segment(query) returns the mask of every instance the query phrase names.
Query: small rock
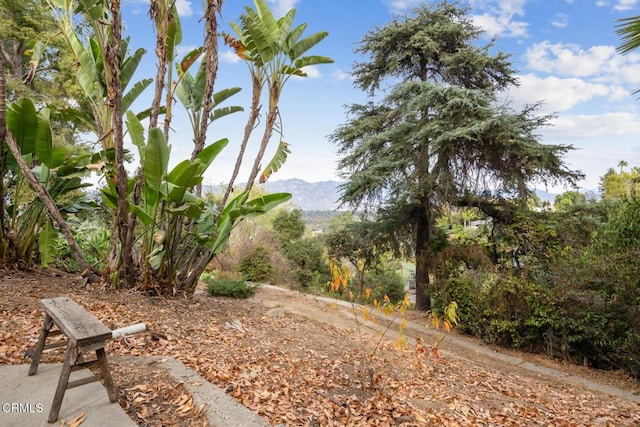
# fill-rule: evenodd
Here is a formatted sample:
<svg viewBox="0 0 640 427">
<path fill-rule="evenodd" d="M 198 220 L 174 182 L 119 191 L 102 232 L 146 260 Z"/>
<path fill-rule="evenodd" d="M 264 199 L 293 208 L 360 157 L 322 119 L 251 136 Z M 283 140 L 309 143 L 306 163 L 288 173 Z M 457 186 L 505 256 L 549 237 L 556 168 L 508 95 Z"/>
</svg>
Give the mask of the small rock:
<svg viewBox="0 0 640 427">
<path fill-rule="evenodd" d="M 224 326 L 227 329 L 234 329 L 239 331 L 243 333 L 246 332 L 243 326 L 239 320 L 235 319 L 231 322 L 226 322 Z"/>
<path fill-rule="evenodd" d="M 273 317 L 283 317 L 285 316 L 285 312 L 283 307 L 275 307 L 277 308 L 270 309 L 267 313 L 268 316 Z"/>
</svg>

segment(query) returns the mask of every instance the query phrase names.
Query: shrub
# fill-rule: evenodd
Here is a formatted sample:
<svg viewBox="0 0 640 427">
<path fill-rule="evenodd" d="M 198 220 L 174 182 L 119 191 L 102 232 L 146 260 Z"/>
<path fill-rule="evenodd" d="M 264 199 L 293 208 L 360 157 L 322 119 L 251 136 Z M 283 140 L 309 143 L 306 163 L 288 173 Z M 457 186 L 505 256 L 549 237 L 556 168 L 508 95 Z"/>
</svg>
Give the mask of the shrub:
<svg viewBox="0 0 640 427">
<path fill-rule="evenodd" d="M 393 270 L 379 268 L 365 274 L 365 288 L 371 289 L 371 297 L 381 302 L 386 294 L 392 303 L 396 303 L 403 300 L 406 294 L 404 280 L 400 274 Z"/>
<path fill-rule="evenodd" d="M 291 242 L 284 247 L 284 254 L 291 264 L 296 282 L 300 286 L 305 289 L 315 286 L 319 283 L 327 283 L 330 279 L 330 274 L 329 269 L 324 260 L 324 249 L 322 244 L 319 240 L 310 238 L 301 238 Z"/>
<path fill-rule="evenodd" d="M 483 340 L 524 349 L 530 351 L 541 351 L 545 348 L 544 336 L 559 326 L 559 312 L 555 306 L 556 297 L 549 288 L 515 277 L 509 277 L 497 281 L 489 291 L 482 312 L 483 319 L 478 320 L 486 325 Z"/>
<path fill-rule="evenodd" d="M 432 300 L 432 310 L 437 316 L 442 316 L 446 307 L 450 302 L 455 301 L 457 305 L 457 312 L 459 320 L 458 328 L 463 332 L 468 333 L 475 334 L 475 322 L 477 321 L 478 297 L 479 288 L 471 278 L 465 277 L 458 277 L 448 280 L 439 294 L 434 296 Z"/>
<path fill-rule="evenodd" d="M 226 278 L 215 278 L 212 276 L 207 274 L 203 274 L 200 279 L 207 284 L 206 290 L 209 295 L 242 299 L 251 297 L 255 294 L 259 285 L 248 285 L 244 279 L 237 280 Z"/>
<path fill-rule="evenodd" d="M 253 281 L 266 282 L 272 279 L 274 269 L 270 262 L 270 258 L 267 249 L 262 246 L 257 246 L 252 252 L 241 260 L 237 268 L 248 280 Z"/>
</svg>

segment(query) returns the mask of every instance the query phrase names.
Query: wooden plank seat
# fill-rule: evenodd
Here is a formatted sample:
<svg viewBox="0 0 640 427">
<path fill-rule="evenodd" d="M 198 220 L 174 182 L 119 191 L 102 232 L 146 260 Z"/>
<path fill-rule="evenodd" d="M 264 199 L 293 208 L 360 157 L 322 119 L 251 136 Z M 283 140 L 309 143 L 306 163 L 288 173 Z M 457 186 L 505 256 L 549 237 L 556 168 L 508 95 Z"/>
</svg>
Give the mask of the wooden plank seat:
<svg viewBox="0 0 640 427">
<path fill-rule="evenodd" d="M 68 297 L 57 297 L 39 301 L 44 309 L 45 315 L 40 335 L 32 357 L 32 361 L 28 373 L 31 376 L 36 374 L 43 349 L 67 346 L 64 362 L 48 419 L 49 424 L 57 421 L 65 390 L 103 379 L 111 403 L 115 403 L 117 399 L 117 391 L 111 376 L 104 347 L 107 340 L 112 339 L 112 331 L 76 302 Z M 69 382 L 71 371 L 98 366 L 100 374 Z M 68 339 L 46 344 L 47 337 L 63 334 Z M 84 356 L 94 351 L 97 359 L 86 362 Z M 54 324 L 58 330 L 51 331 Z"/>
</svg>

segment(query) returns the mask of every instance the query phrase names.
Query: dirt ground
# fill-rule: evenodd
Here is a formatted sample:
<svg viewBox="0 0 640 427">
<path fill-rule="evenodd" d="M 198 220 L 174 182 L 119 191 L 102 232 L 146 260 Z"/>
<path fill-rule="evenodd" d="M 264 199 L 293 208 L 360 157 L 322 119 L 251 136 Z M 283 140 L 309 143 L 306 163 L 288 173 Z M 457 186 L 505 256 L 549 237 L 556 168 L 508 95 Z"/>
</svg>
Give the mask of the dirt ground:
<svg viewBox="0 0 640 427">
<path fill-rule="evenodd" d="M 130 291 L 112 291 L 99 286 L 83 287 L 81 279 L 52 270 L 21 271 L 0 269 L 0 364 L 28 363 L 24 351 L 35 345 L 42 320 L 39 299 L 64 295 L 72 297 L 112 329 L 140 322 L 148 324 L 147 332 L 127 338 L 111 341 L 107 349 L 122 405 L 140 426 L 207 426 L 202 407 L 196 407 L 180 383 L 155 366 L 136 362 L 136 355 L 175 357 L 224 390 L 233 398 L 267 419 L 272 425 L 313 426 L 349 425 L 574 426 L 640 426 L 640 403 L 583 388 L 559 378 L 551 378 L 491 359 L 481 354 L 443 342 L 440 353 L 433 350 L 431 339 L 412 343 L 403 349 L 394 347 L 395 328 L 380 342 L 380 331 L 356 328 L 352 311 L 317 301 L 303 294 L 263 288 L 250 300 L 237 300 L 197 295 L 192 298 L 167 299 L 140 295 Z M 501 351 L 575 375 L 638 393 L 640 388 L 637 382 L 619 373 L 595 371 L 584 367 L 556 363 L 539 356 L 503 350 Z M 54 349 L 43 355 L 43 363 L 62 360 L 62 349 Z M 427 323 L 420 313 L 410 313 L 407 318 L 418 323 Z"/>
</svg>

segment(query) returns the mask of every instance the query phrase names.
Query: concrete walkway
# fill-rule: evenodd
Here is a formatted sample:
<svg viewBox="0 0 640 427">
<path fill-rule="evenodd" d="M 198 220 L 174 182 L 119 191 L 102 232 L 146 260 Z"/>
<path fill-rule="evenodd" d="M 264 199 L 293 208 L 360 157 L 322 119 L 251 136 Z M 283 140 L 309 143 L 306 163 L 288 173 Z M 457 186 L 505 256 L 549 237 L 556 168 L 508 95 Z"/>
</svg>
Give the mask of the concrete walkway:
<svg viewBox="0 0 640 427">
<path fill-rule="evenodd" d="M 85 414 L 84 420 L 79 424 L 83 427 L 124 427 L 137 425 L 118 403 L 109 403 L 106 388 L 99 382 L 95 382 L 67 390 L 64 397 L 57 422 L 52 424 L 46 423 L 62 367 L 61 363 L 55 364 L 40 364 L 36 376 L 28 376 L 29 365 L 8 365 L 0 366 L 0 427 L 25 427 L 60 426 L 63 418 L 67 425 Z M 149 363 L 155 362 L 154 366 L 166 369 L 173 378 L 184 383 L 185 388 L 190 392 L 196 406 L 205 405 L 206 416 L 211 427 L 241 426 L 246 427 L 269 427 L 268 422 L 244 406 L 236 402 L 221 389 L 210 383 L 179 361 L 168 357 L 135 358 Z M 86 369 L 71 373 L 71 381 L 91 375 Z"/>
<path fill-rule="evenodd" d="M 59 426 L 63 419 L 68 423 L 79 418 L 84 412 L 87 416 L 81 424 L 84 427 L 124 427 L 137 425 L 126 413 L 118 403 L 110 403 L 105 387 L 99 382 L 95 382 L 67 390 L 62 403 L 57 423 L 48 424 L 47 420 L 62 368 L 61 362 L 54 364 L 40 364 L 36 375 L 28 376 L 29 365 L 8 365 L 0 366 L 0 426 L 9 427 Z M 71 373 L 71 381 L 92 375 L 88 370 L 81 370 Z"/>
</svg>

